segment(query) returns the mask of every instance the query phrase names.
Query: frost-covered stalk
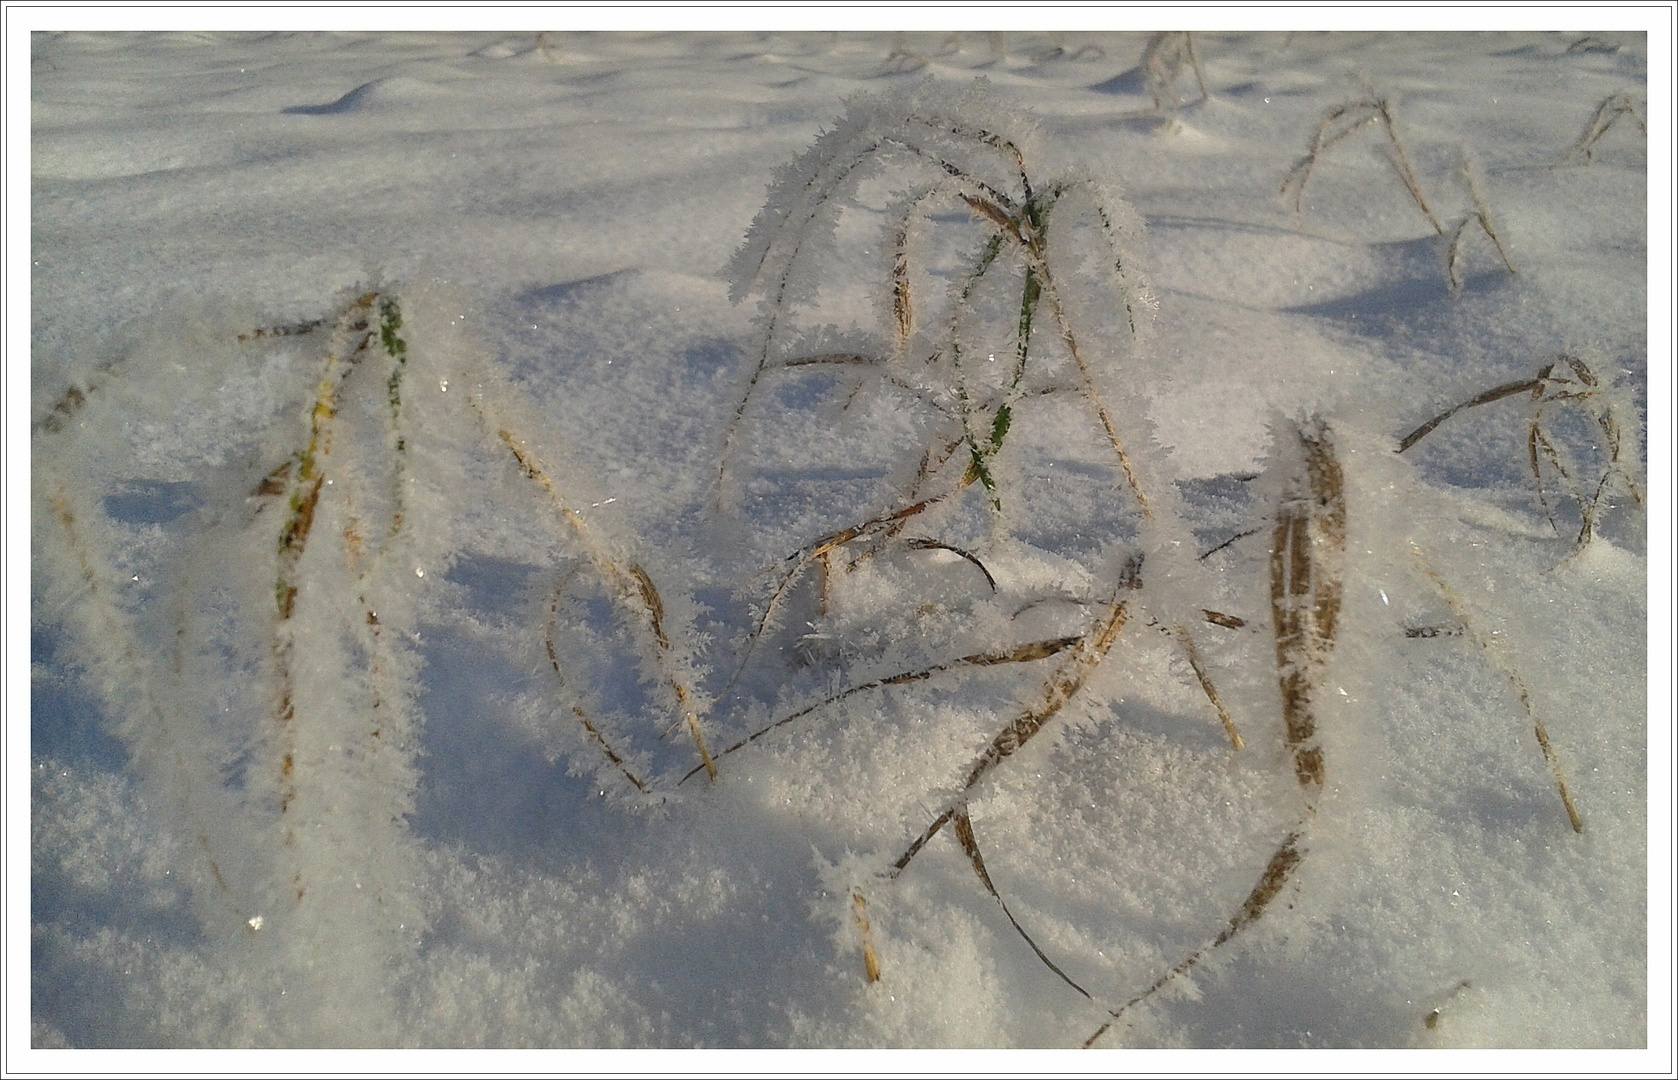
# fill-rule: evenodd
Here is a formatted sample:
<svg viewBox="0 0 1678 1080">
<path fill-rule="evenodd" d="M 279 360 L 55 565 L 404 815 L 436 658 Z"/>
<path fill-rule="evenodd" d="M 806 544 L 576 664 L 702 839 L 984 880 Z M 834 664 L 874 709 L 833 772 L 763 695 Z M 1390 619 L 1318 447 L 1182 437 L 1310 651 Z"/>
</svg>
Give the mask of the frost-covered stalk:
<svg viewBox="0 0 1678 1080">
<path fill-rule="evenodd" d="M 1329 429 L 1318 419 L 1296 428 L 1297 449 L 1302 464 L 1278 509 L 1270 553 L 1270 596 L 1278 676 L 1287 741 L 1301 786 L 1312 801 L 1322 788 L 1325 771 L 1321 749 L 1316 745 L 1316 720 L 1312 697 L 1322 669 L 1336 641 L 1341 603 L 1341 567 L 1346 535 L 1346 508 L 1343 476 Z"/>
<path fill-rule="evenodd" d="M 1176 85 L 1185 67 L 1192 71 L 1201 102 L 1209 99 L 1203 71 L 1194 45 L 1192 32 L 1157 32 L 1150 40 L 1143 54 L 1141 65 L 1156 111 L 1164 113 L 1174 112 L 1181 104 Z"/>
<path fill-rule="evenodd" d="M 1040 189 L 1029 177 L 1021 144 L 1029 141 L 1029 125 L 1000 109 L 981 85 L 957 95 L 923 85 L 914 95 L 855 99 L 844 119 L 780 174 L 733 264 L 735 300 L 761 289 L 756 360 L 723 438 L 718 483 L 726 485 L 732 453 L 758 385 L 769 372 L 808 366 L 817 357 L 797 351 L 807 342 L 788 327 L 801 307 L 816 299 L 822 288 L 828 235 L 851 207 L 859 186 L 889 172 L 927 175 L 888 210 L 888 284 L 882 304 L 892 331 L 870 364 L 887 384 L 911 392 L 917 404 L 934 408 L 964 454 L 964 472 L 933 499 L 941 500 L 977 482 L 1000 512 L 995 463 L 1015 422 L 1014 411 L 1033 373 L 1033 335 L 1045 303 L 1082 376 L 1081 391 L 1091 403 L 1120 461 L 1134 497 L 1146 508 L 1148 500 L 1070 321 L 1050 239 L 1050 215 L 1058 204 L 1085 199 L 1104 243 L 1111 245 L 1109 278 L 1133 339 L 1139 331 L 1136 310 L 1152 302 L 1132 256 L 1141 224 L 1121 200 L 1103 196 L 1094 182 L 1074 177 Z M 940 206 L 965 206 L 988 235 L 940 306 L 917 305 L 911 270 L 916 242 L 931 228 L 929 213 Z M 1021 280 L 1012 335 L 1014 360 L 1001 383 L 987 380 L 971 361 L 981 353 L 983 327 L 974 315 L 975 295 L 1008 272 Z M 916 512 L 949 457 L 928 452 L 900 509 L 835 534 L 830 543 L 864 539 Z M 1025 134 L 1005 137 L 1000 131 L 1022 128 Z"/>
<path fill-rule="evenodd" d="M 1303 214 L 1302 202 L 1304 190 L 1324 153 L 1370 125 L 1379 124 L 1387 138 L 1388 162 L 1417 207 L 1437 234 L 1444 235 L 1446 230 L 1428 203 L 1397 132 L 1388 100 L 1367 87 L 1365 98 L 1332 108 L 1321 120 L 1306 155 L 1293 166 L 1281 185 L 1281 194 L 1291 205 L 1296 217 Z"/>
<path fill-rule="evenodd" d="M 479 365 L 469 373 L 468 401 L 502 450 L 515 462 L 520 473 L 542 491 L 545 500 L 566 526 L 568 534 L 615 597 L 642 644 L 642 660 L 650 679 L 668 691 L 678 719 L 671 727 L 686 725 L 700 757 L 700 766 L 714 779 L 717 773 L 701 719 L 705 706 L 693 688 L 699 684 L 688 640 L 671 626 L 664 598 L 651 575 L 629 551 L 631 545 L 625 540 L 606 537 L 585 518 L 581 504 L 561 484 L 571 470 L 555 466 L 561 452 L 519 432 L 535 432 L 536 426 L 517 409 L 488 370 Z M 574 716 L 614 767 L 643 795 L 650 790 L 580 706 L 573 706 Z M 563 580 L 551 604 L 548 637 L 549 658 L 556 674 L 563 680 L 563 663 L 552 640 Z"/>
<path fill-rule="evenodd" d="M 1277 673 L 1286 743 L 1304 800 L 1304 811 L 1275 850 L 1248 896 L 1218 936 L 1183 959 L 1118 1009 L 1083 1044 L 1093 1046 L 1127 1010 L 1151 997 L 1262 917 L 1304 857 L 1306 829 L 1325 781 L 1325 760 L 1318 741 L 1314 695 L 1339 633 L 1347 512 L 1344 477 L 1329 427 L 1314 417 L 1299 425 L 1288 423 L 1280 434 L 1272 467 L 1287 476 L 1275 517 L 1269 557 L 1271 607 Z"/>
<path fill-rule="evenodd" d="M 1647 135 L 1647 123 L 1635 100 L 1629 94 L 1617 93 L 1609 96 L 1599 103 L 1574 145 L 1558 164 L 1566 164 L 1582 154 L 1587 165 L 1593 164 L 1597 144 L 1622 116 L 1629 116 L 1641 132 Z"/>
<path fill-rule="evenodd" d="M 1410 449 L 1456 413 L 1526 392 L 1533 404 L 1527 423 L 1528 467 L 1532 473 L 1541 508 L 1554 531 L 1561 533 L 1545 483 L 1545 466 L 1569 490 L 1582 521 L 1575 542 L 1575 552 L 1590 543 L 1610 495 L 1621 492 L 1640 506 L 1644 502 L 1636 464 L 1640 456 L 1633 442 L 1642 425 L 1635 421 L 1636 411 L 1623 387 L 1602 382 L 1582 359 L 1565 354 L 1542 367 L 1533 379 L 1502 384 L 1445 410 L 1403 437 L 1396 451 L 1402 453 Z M 1584 413 L 1602 438 L 1586 448 L 1596 465 L 1594 481 L 1583 464 L 1572 459 L 1560 437 L 1546 430 L 1552 417 L 1565 408 Z"/>
<path fill-rule="evenodd" d="M 449 348 L 432 327 L 412 350 L 400 300 L 371 291 L 356 296 L 335 319 L 251 334 L 168 344 L 171 364 L 144 357 L 149 369 L 177 372 L 171 405 L 200 410 L 278 406 L 279 422 L 233 433 L 213 453 L 259 464 L 204 470 L 183 450 L 162 466 L 168 475 L 188 475 L 202 509 L 181 521 L 145 589 L 115 587 L 116 527 L 99 511 L 98 494 L 127 482 L 137 465 L 117 456 L 119 437 L 76 423 L 70 402 L 43 421 L 42 500 L 67 541 L 57 577 L 78 583 L 65 618 L 99 678 L 105 704 L 141 775 L 194 856 L 194 890 L 209 935 L 260 955 L 272 977 L 297 990 L 270 1010 L 276 1040 L 352 1044 L 387 1041 L 396 1010 L 391 988 L 397 961 L 415 947 L 423 921 L 415 895 L 417 855 L 404 821 L 412 809 L 419 720 L 414 694 L 421 662 L 413 643 L 425 573 L 440 574 L 451 541 L 437 492 L 450 484 L 446 429 L 423 388 Z M 270 351 L 253 378 L 227 359 L 252 347 Z M 111 380 L 119 398 L 159 392 Z"/>
<path fill-rule="evenodd" d="M 202 717 L 191 713 L 206 703 L 181 681 L 181 664 L 147 649 L 142 629 L 150 620 L 140 608 L 139 574 L 125 574 L 118 561 L 125 539 L 107 518 L 101 505 L 102 455 L 80 444 L 81 420 L 72 421 L 88 398 L 82 389 L 73 389 L 59 404 L 63 422 L 38 427 L 32 449 L 34 581 L 42 593 L 41 608 L 62 626 L 114 733 L 127 748 L 132 768 L 142 779 L 161 812 L 173 818 L 189 854 L 184 867 L 202 918 L 221 937 L 259 915 L 260 901 L 250 864 L 261 864 L 239 796 L 217 781 L 225 756 L 221 739 L 203 738 Z M 106 410 L 96 407 L 89 418 L 98 429 Z"/>
<path fill-rule="evenodd" d="M 1468 606 L 1456 591 L 1448 585 L 1419 546 L 1412 544 L 1412 554 L 1418 567 L 1436 588 L 1460 623 L 1464 633 L 1483 649 L 1494 667 L 1508 680 L 1533 728 L 1535 738 L 1556 785 L 1558 794 L 1573 831 L 1580 834 L 1584 831 L 1583 820 L 1575 802 L 1563 768 L 1550 739 L 1547 728 L 1535 707 L 1526 682 L 1496 639 L 1480 632 L 1470 618 Z"/>
</svg>

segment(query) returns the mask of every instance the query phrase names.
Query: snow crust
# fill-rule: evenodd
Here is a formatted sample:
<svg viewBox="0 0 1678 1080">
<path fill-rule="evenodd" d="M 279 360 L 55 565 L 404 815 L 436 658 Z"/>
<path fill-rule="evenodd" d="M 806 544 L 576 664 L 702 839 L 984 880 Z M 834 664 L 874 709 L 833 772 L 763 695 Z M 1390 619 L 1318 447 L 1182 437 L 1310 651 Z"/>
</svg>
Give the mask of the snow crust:
<svg viewBox="0 0 1678 1080">
<path fill-rule="evenodd" d="M 1180 65 L 1177 108 L 1156 108 L 1141 60 L 1149 35 L 63 34 L 32 37 L 31 1023 L 36 1047 L 1032 1047 L 1165 1048 L 1641 1048 L 1662 1036 L 1648 1000 L 1647 514 L 1648 343 L 1646 137 L 1630 114 L 1562 166 L 1600 101 L 1625 93 L 1655 120 L 1642 34 L 1193 35 L 1209 97 Z M 1294 433 L 1321 418 L 1345 483 L 1338 639 L 1311 677 L 1323 784 L 1302 788 L 1284 716 L 1272 611 L 1278 513 L 1307 467 Z M 1474 209 L 1464 154 L 1512 275 L 1487 232 L 1468 233 L 1453 290 L 1446 245 L 1406 191 L 1379 123 L 1324 152 L 1295 215 L 1277 192 L 1330 110 L 1377 94 L 1399 141 L 1446 231 Z M 1031 199 L 1009 157 L 975 131 L 1011 139 L 1033 181 L 1065 178 L 1041 263 L 1024 256 L 961 285 L 997 225 L 961 196 L 977 176 L 1011 207 Z M 1038 733 L 975 781 L 971 765 L 1123 602 L 1123 631 Z M 961 481 L 970 450 L 943 448 L 1007 401 L 1013 418 L 984 485 L 971 479 L 904 527 L 806 559 L 821 541 Z M 1494 386 L 1566 374 L 1567 355 L 1598 380 L 1534 411 L 1545 385 L 1460 411 L 1400 456 L 1403 435 Z M 1292 836 L 1304 854 L 1261 913 L 1179 976 L 1150 987 L 1225 931 Z M 1064 333 L 1041 300 L 1025 379 L 1008 383 L 1028 279 L 1052 280 L 1069 313 Z M 894 336 L 892 223 L 903 222 L 916 328 Z M 947 805 L 969 822 L 987 874 L 946 826 L 894 874 L 893 864 Z M 1055 640 L 1060 651 L 1028 662 L 951 663 Z M 1195 665 L 1215 684 L 1245 746 L 1232 748 Z M 1558 774 L 1584 821 L 1571 829 Z"/>
</svg>

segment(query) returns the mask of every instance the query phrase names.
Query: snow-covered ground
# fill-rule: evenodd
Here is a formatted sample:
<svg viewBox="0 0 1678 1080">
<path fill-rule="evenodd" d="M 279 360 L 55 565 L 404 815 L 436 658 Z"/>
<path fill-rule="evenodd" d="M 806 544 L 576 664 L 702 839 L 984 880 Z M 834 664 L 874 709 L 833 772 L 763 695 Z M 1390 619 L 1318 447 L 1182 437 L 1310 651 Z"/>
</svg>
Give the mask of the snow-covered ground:
<svg viewBox="0 0 1678 1080">
<path fill-rule="evenodd" d="M 1670 55 L 1640 32 L 1501 34 L 1195 34 L 1189 43 L 1141 34 L 35 34 L 30 43 L 32 485 L 29 1029 L 34 1046 L 1073 1047 L 1466 1047 L 1636 1048 L 1668 1039 L 1665 998 L 1649 999 L 1649 895 L 1649 782 L 1666 780 L 1665 738 L 1647 741 L 1648 553 L 1667 566 L 1670 475 L 1644 445 L 1671 371 L 1651 371 L 1647 231 L 1650 164 L 1670 150 Z M 1404 451 L 1398 441 L 1430 419 L 1499 386 Z M 1282 191 L 1328 117 L 1318 159 Z"/>
</svg>

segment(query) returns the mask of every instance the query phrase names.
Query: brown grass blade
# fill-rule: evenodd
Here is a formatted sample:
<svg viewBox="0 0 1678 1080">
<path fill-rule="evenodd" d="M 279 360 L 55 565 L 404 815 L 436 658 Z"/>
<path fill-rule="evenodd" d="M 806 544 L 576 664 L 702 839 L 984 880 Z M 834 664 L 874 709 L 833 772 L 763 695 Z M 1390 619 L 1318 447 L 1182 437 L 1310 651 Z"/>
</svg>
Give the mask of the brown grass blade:
<svg viewBox="0 0 1678 1080">
<path fill-rule="evenodd" d="M 902 354 L 914 332 L 914 306 L 909 271 L 908 246 L 909 232 L 906 220 L 899 224 L 893 235 L 893 256 L 891 278 L 892 309 L 897 351 Z"/>
<path fill-rule="evenodd" d="M 1175 631 L 1175 636 L 1183 648 L 1189 663 L 1202 689 L 1218 716 L 1234 750 L 1244 749 L 1244 743 L 1228 710 L 1201 659 L 1197 648 L 1186 627 L 1178 627 Z M 1235 625 L 1244 625 L 1237 619 Z M 1220 619 L 1230 619 L 1227 615 Z M 1221 621 L 1219 625 L 1229 625 Z M 1208 612 L 1208 616 L 1215 614 Z"/>
<path fill-rule="evenodd" d="M 1479 632 L 1469 619 L 1466 607 L 1458 595 L 1432 566 L 1419 546 L 1412 543 L 1412 554 L 1423 574 L 1435 585 L 1463 629 L 1463 633 L 1473 639 L 1491 659 L 1492 666 L 1503 674 L 1515 691 L 1525 713 L 1533 725 L 1535 738 L 1554 780 L 1571 828 L 1577 833 L 1583 833 L 1583 821 L 1575 803 L 1559 759 L 1552 745 L 1546 728 L 1533 703 L 1525 681 L 1495 639 Z"/>
<path fill-rule="evenodd" d="M 1247 624 L 1245 620 L 1239 617 L 1206 609 L 1202 611 L 1206 622 L 1232 629 L 1244 628 Z"/>
<path fill-rule="evenodd" d="M 975 566 L 981 572 L 992 592 L 996 591 L 997 585 L 994 577 L 985 565 L 975 554 L 956 546 L 932 539 L 911 537 L 904 542 L 911 550 L 938 550 L 950 552 Z"/>
<path fill-rule="evenodd" d="M 1424 438 L 1451 416 L 1462 410 L 1493 402 L 1516 394 L 1530 392 L 1541 389 L 1543 378 L 1506 383 L 1482 393 L 1449 409 L 1423 424 L 1402 439 L 1397 452 L 1403 453 Z"/>
<path fill-rule="evenodd" d="M 300 323 L 270 327 L 263 327 L 237 335 L 236 340 L 241 343 L 268 338 L 303 335 L 312 332 L 325 324 L 324 318 Z"/>
<path fill-rule="evenodd" d="M 654 581 L 637 563 L 615 561 L 592 532 L 581 514 L 569 504 L 551 478 L 549 472 L 526 441 L 515 436 L 509 427 L 495 419 L 481 385 L 467 399 L 513 457 L 523 475 L 538 485 L 603 579 L 611 586 L 623 608 L 638 617 L 634 620 L 651 637 L 652 651 L 674 700 L 680 722 L 685 722 L 700 754 L 703 767 L 714 781 L 716 774 L 714 760 L 707 746 L 694 695 L 671 662 L 672 645 L 664 626 L 664 605 Z"/>
<path fill-rule="evenodd" d="M 1647 123 L 1637 105 L 1628 95 L 1622 93 L 1608 96 L 1597 107 L 1574 145 L 1558 164 L 1564 164 L 1582 153 L 1588 165 L 1594 161 L 1594 152 L 1597 142 L 1611 129 L 1621 116 L 1629 115 L 1643 132 L 1647 134 Z"/>
<path fill-rule="evenodd" d="M 965 804 L 967 793 L 995 767 L 1025 744 L 1072 699 L 1090 675 L 1106 656 L 1127 620 L 1128 610 L 1124 602 L 1115 598 L 1107 616 L 1078 639 L 1071 655 L 1051 676 L 1044 686 L 1042 700 L 1019 715 L 999 733 L 969 767 L 961 792 L 893 864 L 888 876 L 895 877 L 905 869 L 914 856 Z"/>
<path fill-rule="evenodd" d="M 919 500 L 909 505 L 824 536 L 789 556 L 786 561 L 793 563 L 772 593 L 755 627 L 739 662 L 713 704 L 720 703 L 732 691 L 789 592 L 811 563 L 826 559 L 831 553 L 857 539 L 866 539 L 880 533 L 894 531 L 908 520 L 966 487 L 971 481 L 964 479 L 948 492 Z"/>
<path fill-rule="evenodd" d="M 881 976 L 878 958 L 867 913 L 866 902 L 859 889 L 852 889 L 853 916 L 859 931 L 863 956 L 866 981 L 870 984 L 878 982 Z"/>
<path fill-rule="evenodd" d="M 944 672 L 958 668 L 994 666 L 1004 664 L 1033 662 L 1056 654 L 1080 642 L 1082 637 L 1072 636 L 1027 643 L 1010 650 L 974 654 L 928 667 L 904 672 L 848 688 L 787 716 L 750 735 L 720 752 L 717 757 L 725 757 L 783 726 L 859 693 L 888 686 L 902 685 L 925 680 Z M 682 778 L 683 782 L 700 772 L 701 767 L 696 767 Z"/>
<path fill-rule="evenodd" d="M 650 794 L 650 788 L 630 770 L 624 759 L 617 753 L 581 707 L 573 706 L 572 711 L 586 732 L 597 745 L 611 764 L 642 794 Z M 562 686 L 565 681 L 559 658 L 556 640 L 558 610 L 565 589 L 577 571 L 573 569 L 564 576 L 556 586 L 549 608 L 549 615 L 545 638 L 546 651 L 556 678 Z"/>
<path fill-rule="evenodd" d="M 966 811 L 955 813 L 953 820 L 955 833 L 979 880 L 999 905 L 1005 916 L 1016 931 L 1042 962 L 1068 985 L 1087 999 L 1094 1000 L 1088 991 L 1067 975 L 1064 970 L 1052 961 L 1018 922 L 997 890 L 988 872 L 974 834 L 970 816 Z"/>
<path fill-rule="evenodd" d="M 1128 485 L 1145 517 L 1152 520 L 1153 512 L 1137 473 L 1116 430 L 1106 405 L 1098 391 L 1090 368 L 1083 355 L 1058 290 L 1055 286 L 1046 265 L 1038 261 L 1036 268 L 1065 344 L 1080 374 L 1083 394 L 1096 411 L 1108 440 L 1116 455 Z"/>
<path fill-rule="evenodd" d="M 1515 271 L 1506 251 L 1483 212 L 1475 211 L 1464 216 L 1450 233 L 1446 256 L 1446 269 L 1449 286 L 1453 294 L 1460 293 L 1463 282 L 1458 270 L 1463 242 L 1469 225 L 1478 224 L 1482 232 L 1492 241 L 1505 265 L 1512 275 Z"/>
<path fill-rule="evenodd" d="M 1289 190 L 1293 188 L 1292 207 L 1296 216 L 1302 215 L 1303 193 L 1320 156 L 1328 149 L 1380 118 L 1370 102 L 1356 102 L 1336 107 L 1323 116 L 1313 137 L 1311 146 L 1306 155 L 1294 165 L 1282 182 L 1280 194 L 1287 199 Z M 1333 135 L 1328 135 L 1330 126 L 1348 116 L 1353 117 L 1344 128 Z"/>
<path fill-rule="evenodd" d="M 1301 832 L 1295 831 L 1287 836 L 1273 855 L 1255 886 L 1227 926 L 1212 942 L 1194 952 L 1117 1010 L 1110 1011 L 1111 1019 L 1101 1025 L 1082 1045 L 1087 1049 L 1099 1040 L 1127 1010 L 1144 1001 L 1173 980 L 1196 966 L 1204 957 L 1230 940 L 1246 927 L 1261 918 L 1304 856 L 1306 850 L 1300 846 Z"/>
<path fill-rule="evenodd" d="M 1340 558 L 1345 545 L 1346 515 L 1342 474 L 1326 424 L 1316 420 L 1294 430 L 1304 458 L 1304 474 L 1291 482 L 1278 509 L 1271 551 L 1271 600 L 1278 674 L 1288 746 L 1294 756 L 1297 779 L 1312 797 L 1322 787 L 1323 777 L 1322 751 L 1315 744 L 1316 723 L 1311 698 L 1319 672 L 1335 643 L 1341 595 Z"/>
<path fill-rule="evenodd" d="M 1396 131 L 1386 101 L 1382 99 L 1379 103 L 1381 121 L 1390 143 L 1390 161 L 1414 202 L 1438 235 L 1444 235 L 1445 229 L 1429 205 Z"/>
</svg>

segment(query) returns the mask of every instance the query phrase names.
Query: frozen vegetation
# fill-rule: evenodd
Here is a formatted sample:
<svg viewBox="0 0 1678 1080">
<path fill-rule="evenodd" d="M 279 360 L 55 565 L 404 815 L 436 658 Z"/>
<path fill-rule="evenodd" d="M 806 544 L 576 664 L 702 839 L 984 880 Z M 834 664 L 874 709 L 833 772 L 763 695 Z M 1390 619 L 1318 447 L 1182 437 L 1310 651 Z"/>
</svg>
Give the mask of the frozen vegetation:
<svg viewBox="0 0 1678 1080">
<path fill-rule="evenodd" d="M 1643 35 L 1201 35 L 35 35 L 32 45 L 32 1033 L 35 1046 L 427 1046 L 1640 1047 L 1646 1044 L 1647 50 Z"/>
</svg>

